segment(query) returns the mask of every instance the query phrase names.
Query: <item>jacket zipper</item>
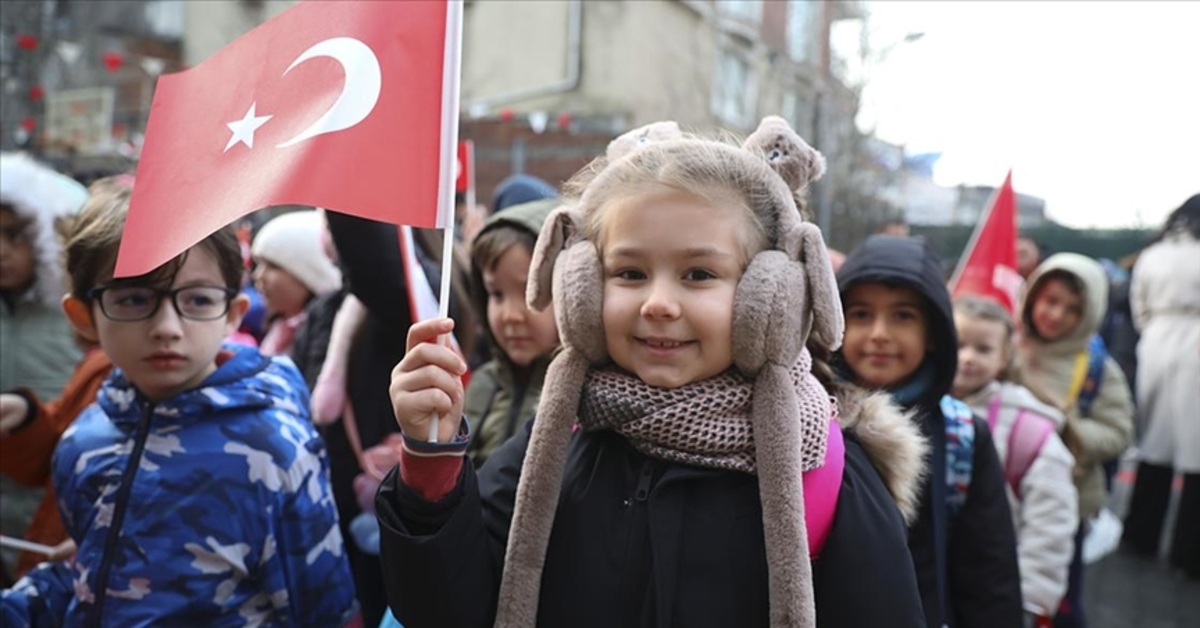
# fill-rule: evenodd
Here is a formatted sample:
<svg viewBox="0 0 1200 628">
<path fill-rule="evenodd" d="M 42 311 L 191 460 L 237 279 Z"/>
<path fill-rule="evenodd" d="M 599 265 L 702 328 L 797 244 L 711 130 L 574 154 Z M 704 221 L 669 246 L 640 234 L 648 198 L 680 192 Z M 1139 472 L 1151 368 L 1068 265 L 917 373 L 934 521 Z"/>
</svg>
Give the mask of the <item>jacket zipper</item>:
<svg viewBox="0 0 1200 628">
<path fill-rule="evenodd" d="M 98 628 L 102 626 L 103 611 L 107 593 L 107 586 L 116 547 L 132 490 L 133 480 L 140 465 L 140 459 L 144 451 L 154 407 L 154 403 L 143 403 L 144 412 L 135 435 L 135 441 L 128 463 L 121 476 L 121 482 L 114 502 L 113 515 L 106 538 L 101 561 L 96 573 L 96 586 L 91 625 Z"/>
<path fill-rule="evenodd" d="M 647 458 L 642 464 L 632 502 L 626 502 L 630 510 L 630 529 L 629 542 L 626 554 L 625 573 L 622 580 L 626 585 L 622 595 L 623 609 L 622 626 L 640 626 L 642 622 L 642 614 L 645 597 L 647 570 L 643 565 L 648 537 L 648 499 L 653 478 L 654 462 Z"/>
</svg>

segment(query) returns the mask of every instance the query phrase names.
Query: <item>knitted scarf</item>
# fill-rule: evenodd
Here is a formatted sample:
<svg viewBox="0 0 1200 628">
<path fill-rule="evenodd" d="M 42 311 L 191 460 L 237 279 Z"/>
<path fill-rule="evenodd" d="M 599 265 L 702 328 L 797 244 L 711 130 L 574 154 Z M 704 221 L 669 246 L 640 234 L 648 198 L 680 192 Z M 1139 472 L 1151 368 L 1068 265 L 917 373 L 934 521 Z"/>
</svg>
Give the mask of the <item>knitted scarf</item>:
<svg viewBox="0 0 1200 628">
<path fill-rule="evenodd" d="M 579 421 L 584 431 L 611 429 L 625 436 L 637 451 L 654 458 L 690 465 L 756 474 L 757 470 L 751 412 L 753 382 L 732 368 L 719 375 L 675 389 L 655 388 L 617 366 L 590 369 L 581 395 Z M 803 440 L 800 463 L 802 472 L 822 466 L 825 456 L 825 435 L 830 415 L 830 404 L 819 395 L 799 395 Z M 806 391 L 811 360 L 806 352 L 788 372 L 797 391 Z"/>
<path fill-rule="evenodd" d="M 531 628 L 535 626 L 546 549 L 553 526 L 573 423 L 578 419 L 585 429 L 614 429 L 626 435 L 634 446 L 652 456 L 685 463 L 754 473 L 758 477 L 768 563 L 772 626 L 810 628 L 816 624 L 801 472 L 819 467 L 824 462 L 828 425 L 835 409 L 834 401 L 811 373 L 811 357 L 805 349 L 791 368 L 767 364 L 753 380 L 732 371 L 672 391 L 648 386 L 632 375 L 613 369 L 597 369 L 576 349 L 568 345 L 550 366 L 517 491 L 495 624 L 499 628 Z"/>
</svg>

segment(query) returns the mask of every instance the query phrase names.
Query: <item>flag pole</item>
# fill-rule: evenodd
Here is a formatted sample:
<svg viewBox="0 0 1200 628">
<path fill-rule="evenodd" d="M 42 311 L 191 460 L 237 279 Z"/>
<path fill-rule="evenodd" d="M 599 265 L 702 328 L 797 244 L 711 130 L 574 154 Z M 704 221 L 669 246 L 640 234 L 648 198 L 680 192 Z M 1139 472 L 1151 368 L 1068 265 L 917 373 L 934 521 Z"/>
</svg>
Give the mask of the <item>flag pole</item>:
<svg viewBox="0 0 1200 628">
<path fill-rule="evenodd" d="M 451 278 L 453 274 L 455 233 L 454 206 L 455 187 L 454 164 L 457 157 L 458 127 L 461 69 L 462 29 L 462 0 L 448 0 L 446 15 L 445 48 L 443 83 L 443 97 L 442 134 L 438 220 L 443 229 L 442 266 L 439 300 L 439 316 L 446 319 L 449 315 L 449 305 L 451 297 Z M 438 443 L 439 418 L 435 415 L 430 422 L 428 442 Z M 444 344 L 444 340 L 440 337 L 438 342 Z"/>
<path fill-rule="evenodd" d="M 0 547 L 4 547 L 21 551 L 26 551 L 40 554 L 50 556 L 54 554 L 56 548 L 42 544 L 35 543 L 12 537 L 0 535 Z"/>
<path fill-rule="evenodd" d="M 987 224 L 991 214 L 995 209 L 996 203 L 1001 192 L 1011 179 L 1012 169 L 1010 168 L 1002 185 L 994 190 L 965 247 L 957 262 L 955 269 L 947 286 L 952 293 L 958 282 L 968 260 L 983 230 Z"/>
</svg>

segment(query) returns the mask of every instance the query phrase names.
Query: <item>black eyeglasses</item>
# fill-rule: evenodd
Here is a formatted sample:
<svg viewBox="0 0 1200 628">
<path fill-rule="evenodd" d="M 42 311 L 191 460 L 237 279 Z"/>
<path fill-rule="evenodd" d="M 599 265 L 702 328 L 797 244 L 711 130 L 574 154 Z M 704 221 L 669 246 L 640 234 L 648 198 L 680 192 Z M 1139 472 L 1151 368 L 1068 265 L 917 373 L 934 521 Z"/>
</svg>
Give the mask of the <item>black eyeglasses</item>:
<svg viewBox="0 0 1200 628">
<path fill-rule="evenodd" d="M 145 320 L 155 315 L 164 299 L 169 299 L 176 311 L 183 318 L 202 321 L 219 319 L 227 314 L 231 299 L 239 292 L 235 289 L 209 286 L 192 286 L 166 290 L 143 287 L 126 287 L 100 286 L 89 291 L 88 297 L 99 304 L 102 312 L 109 320 L 125 322 Z"/>
</svg>

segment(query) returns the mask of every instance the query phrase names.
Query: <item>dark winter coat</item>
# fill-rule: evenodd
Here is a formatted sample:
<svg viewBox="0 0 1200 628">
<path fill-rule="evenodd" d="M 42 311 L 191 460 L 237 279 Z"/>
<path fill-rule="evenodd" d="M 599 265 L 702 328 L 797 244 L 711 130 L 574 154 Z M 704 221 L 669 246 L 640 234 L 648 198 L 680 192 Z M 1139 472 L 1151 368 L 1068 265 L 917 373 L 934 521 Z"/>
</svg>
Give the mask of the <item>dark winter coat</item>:
<svg viewBox="0 0 1200 628">
<path fill-rule="evenodd" d="M 768 626 L 767 566 L 757 479 L 752 475 L 687 466 L 647 458 L 615 432 L 601 431 L 574 435 L 541 585 L 539 625 L 552 627 L 669 626 Z M 399 481 L 395 473 L 386 479 L 377 497 L 383 562 L 400 567 L 386 571 L 390 607 L 407 628 L 492 626 L 517 484 L 533 422 L 497 450 L 479 472 L 466 463 L 454 490 L 439 503 L 429 503 Z M 912 627 L 925 626 L 910 557 L 905 550 L 904 521 L 889 489 L 906 495 L 919 470 L 919 459 L 878 461 L 903 448 L 878 443 L 887 427 L 871 426 L 862 430 L 863 440 L 847 429 L 845 467 L 834 526 L 812 568 L 818 625 L 824 628 L 874 626 Z M 842 425 L 866 420 L 848 415 Z M 914 431 L 901 438 L 917 439 Z"/>
<path fill-rule="evenodd" d="M 296 331 L 289 353 L 311 392 L 314 387 L 325 360 L 331 336 L 333 321 L 347 294 L 347 290 L 344 288 L 312 298 L 305 308 L 305 320 Z"/>
<path fill-rule="evenodd" d="M 396 226 L 329 211 L 325 214 L 349 291 L 362 302 L 368 313 L 352 340 L 347 369 L 347 398 L 354 408 L 362 447 L 371 448 L 399 429 L 395 421 L 388 392 L 391 370 L 404 355 L 407 332 L 412 323 Z M 377 557 L 362 552 L 352 540 L 348 525 L 361 513 L 353 486 L 353 480 L 361 471 L 357 456 L 346 435 L 343 423 L 339 421 L 322 429 L 330 452 L 332 487 L 360 601 L 365 625 L 377 625 L 386 607 L 381 581 L 382 571 Z"/>
<path fill-rule="evenodd" d="M 1022 625 L 1022 604 L 1015 535 L 1005 489 L 1003 474 L 986 422 L 976 417 L 974 423 L 975 439 L 971 481 L 965 505 L 952 519 L 946 506 L 946 430 L 939 400 L 949 392 L 956 372 L 958 344 L 950 298 L 945 286 L 945 274 L 939 260 L 922 239 L 880 235 L 870 237 L 850 255 L 838 273 L 839 290 L 843 296 L 857 283 L 872 282 L 911 287 L 926 299 L 927 335 L 933 345 L 917 375 L 924 375 L 927 381 L 902 384 L 892 391 L 897 401 L 915 413 L 914 417 L 932 447 L 918 518 L 909 526 L 909 543 L 929 627 L 1004 628 Z"/>
</svg>

